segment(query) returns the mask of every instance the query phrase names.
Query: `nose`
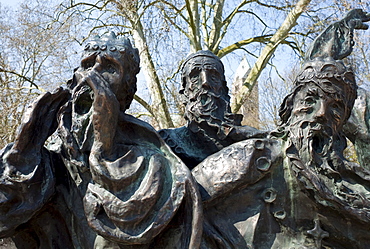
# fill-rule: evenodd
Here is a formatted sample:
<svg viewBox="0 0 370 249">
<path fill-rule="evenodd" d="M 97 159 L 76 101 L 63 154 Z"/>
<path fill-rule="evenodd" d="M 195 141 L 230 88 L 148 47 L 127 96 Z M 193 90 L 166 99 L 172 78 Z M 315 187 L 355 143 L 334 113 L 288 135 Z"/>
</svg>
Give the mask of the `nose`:
<svg viewBox="0 0 370 249">
<path fill-rule="evenodd" d="M 210 82 L 208 73 L 206 71 L 202 70 L 200 73 L 200 77 L 202 86 L 203 87 L 207 89 L 211 88 L 210 87 Z"/>
<path fill-rule="evenodd" d="M 94 70 L 98 72 L 100 72 L 102 68 L 103 59 L 101 55 L 97 55 L 96 58 L 95 63 L 92 69 L 93 70 Z"/>
<path fill-rule="evenodd" d="M 318 109 L 317 109 L 315 114 L 314 115 L 316 121 L 323 122 L 327 122 L 327 110 L 328 106 L 326 102 L 324 101 L 320 101 L 319 104 Z"/>
</svg>

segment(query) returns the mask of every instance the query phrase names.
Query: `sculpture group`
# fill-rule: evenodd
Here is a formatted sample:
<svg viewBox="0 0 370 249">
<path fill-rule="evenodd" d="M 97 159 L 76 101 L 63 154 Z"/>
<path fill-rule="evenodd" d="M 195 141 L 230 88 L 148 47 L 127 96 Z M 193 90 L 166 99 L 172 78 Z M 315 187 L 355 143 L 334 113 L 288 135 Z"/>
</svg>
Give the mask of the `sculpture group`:
<svg viewBox="0 0 370 249">
<path fill-rule="evenodd" d="M 136 76 L 139 71 L 139 53 L 126 38 L 119 39 L 112 34 L 94 38 L 85 47 L 80 65 L 66 89 L 58 88 L 41 96 L 32 104 L 24 117 L 16 140 L 1 150 L 0 185 L 0 238 L 11 237 L 18 248 L 269 248 L 369 248 L 370 234 L 370 173 L 368 164 L 369 124 L 367 113 L 367 92 L 357 88 L 354 72 L 342 60 L 352 52 L 354 30 L 368 28 L 364 23 L 370 20 L 370 14 L 359 10 L 353 10 L 343 19 L 331 25 L 315 40 L 295 81 L 293 91 L 284 99 L 279 112 L 281 123 L 274 131 L 266 132 L 240 124 L 241 116 L 231 113 L 223 65 L 219 58 L 208 51 L 198 51 L 187 58 L 182 67 L 182 89 L 187 123 L 184 127 L 156 131 L 148 124 L 125 113 L 129 107 L 136 91 Z M 360 164 L 347 161 L 343 155 L 347 137 L 354 143 L 359 157 Z M 56 131 L 56 135 L 46 147 L 46 141 Z"/>
</svg>

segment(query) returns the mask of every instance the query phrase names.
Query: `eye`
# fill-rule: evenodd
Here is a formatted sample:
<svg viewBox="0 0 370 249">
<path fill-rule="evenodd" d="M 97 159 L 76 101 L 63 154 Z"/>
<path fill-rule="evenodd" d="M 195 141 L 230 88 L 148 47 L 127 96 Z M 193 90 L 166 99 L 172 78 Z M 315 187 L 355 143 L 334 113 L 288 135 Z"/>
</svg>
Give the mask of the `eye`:
<svg viewBox="0 0 370 249">
<path fill-rule="evenodd" d="M 333 103 L 332 105 L 332 109 L 334 109 L 340 111 L 344 111 L 344 107 L 341 105 L 337 103 Z"/>
<path fill-rule="evenodd" d="M 335 120 L 341 120 L 341 113 L 335 110 L 333 110 L 332 113 Z"/>
<path fill-rule="evenodd" d="M 190 81 L 195 82 L 197 82 L 199 78 L 199 75 L 194 75 L 190 77 Z"/>
<path fill-rule="evenodd" d="M 110 65 L 109 63 L 106 67 L 107 72 L 111 73 L 112 74 L 117 73 L 117 68 L 114 66 L 116 65 L 114 65 L 110 63 Z"/>
<path fill-rule="evenodd" d="M 94 66 L 95 62 L 96 61 L 90 60 L 88 61 L 84 61 L 82 64 L 82 68 L 86 70 L 92 68 Z"/>
<path fill-rule="evenodd" d="M 199 72 L 192 72 L 189 76 L 191 82 L 197 82 L 199 79 Z"/>
<path fill-rule="evenodd" d="M 200 74 L 201 70 L 197 67 L 194 68 L 189 72 L 188 77 L 189 81 L 194 82 L 192 83 L 196 83 L 199 79 Z"/>
<path fill-rule="evenodd" d="M 298 112 L 301 113 L 305 113 L 309 114 L 312 113 L 313 109 L 314 108 L 310 107 L 305 106 L 307 107 L 302 107 L 298 109 Z"/>
<path fill-rule="evenodd" d="M 218 80 L 219 82 L 219 76 L 215 74 L 211 74 L 213 75 L 211 76 L 213 81 L 217 82 Z"/>
<path fill-rule="evenodd" d="M 309 96 L 304 99 L 304 104 L 309 105 L 313 105 L 316 101 L 314 97 L 313 96 Z"/>
</svg>

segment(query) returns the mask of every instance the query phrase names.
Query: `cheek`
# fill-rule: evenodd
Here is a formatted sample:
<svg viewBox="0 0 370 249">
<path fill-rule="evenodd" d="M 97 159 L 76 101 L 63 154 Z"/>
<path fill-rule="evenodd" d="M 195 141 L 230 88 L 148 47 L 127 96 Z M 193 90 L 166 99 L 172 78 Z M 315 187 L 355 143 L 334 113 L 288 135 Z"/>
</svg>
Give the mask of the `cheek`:
<svg viewBox="0 0 370 249">
<path fill-rule="evenodd" d="M 299 114 L 301 113 L 294 111 L 296 110 L 293 110 L 289 119 L 289 123 L 292 124 L 296 123 L 297 122 L 302 120 L 302 115 Z"/>
<path fill-rule="evenodd" d="M 108 82 L 109 82 L 111 86 L 115 85 L 119 85 L 121 83 L 122 79 L 123 78 L 119 76 L 121 75 L 115 73 L 113 74 L 107 72 L 103 72 L 105 73 L 102 73 L 102 77 Z"/>
<path fill-rule="evenodd" d="M 198 80 L 192 80 L 194 81 L 189 81 L 188 84 L 189 87 L 189 91 L 194 92 L 199 90 L 201 86 L 200 81 Z"/>
<path fill-rule="evenodd" d="M 295 104 L 293 107 L 292 111 L 292 115 L 296 117 L 300 117 L 303 116 L 304 112 L 302 111 L 304 108 L 303 106 L 299 104 Z"/>
<path fill-rule="evenodd" d="M 84 70 L 80 68 L 74 73 L 74 76 L 77 82 L 81 80 L 87 73 L 87 70 Z"/>
<path fill-rule="evenodd" d="M 308 109 L 305 107 L 298 105 L 293 108 L 291 115 L 291 122 L 294 122 L 292 123 L 299 121 L 310 120 L 312 117 L 312 109 Z"/>
<path fill-rule="evenodd" d="M 333 124 L 334 122 L 333 127 L 334 125 L 337 129 L 341 129 L 343 126 L 344 122 L 344 118 L 340 119 L 333 119 Z M 344 114 L 343 115 L 344 117 Z"/>
<path fill-rule="evenodd" d="M 220 93 L 222 88 L 221 88 L 222 86 L 220 81 L 214 81 L 214 83 L 216 83 L 211 86 L 212 90 L 216 93 Z"/>
</svg>

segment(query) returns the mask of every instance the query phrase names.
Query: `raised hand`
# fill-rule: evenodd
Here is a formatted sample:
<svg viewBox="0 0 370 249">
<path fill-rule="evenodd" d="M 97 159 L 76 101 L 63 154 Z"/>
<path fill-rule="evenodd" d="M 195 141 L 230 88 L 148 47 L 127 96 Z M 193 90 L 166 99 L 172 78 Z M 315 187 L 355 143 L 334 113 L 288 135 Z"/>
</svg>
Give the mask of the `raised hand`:
<svg viewBox="0 0 370 249">
<path fill-rule="evenodd" d="M 27 110 L 23 118 L 21 127 L 16 139 L 11 149 L 5 159 L 7 163 L 16 166 L 22 167 L 27 165 L 32 166 L 38 162 L 40 153 L 43 146 L 48 137 L 55 131 L 58 124 L 57 119 L 57 114 L 61 106 L 67 102 L 70 96 L 69 91 L 58 87 L 55 91 L 46 93 L 39 97 Z"/>
<path fill-rule="evenodd" d="M 93 104 L 92 123 L 93 121 L 94 135 L 93 152 L 102 152 L 105 156 L 109 156 L 112 152 L 119 112 L 119 103 L 111 88 L 110 83 L 100 74 L 98 69 L 97 71 L 95 67 L 90 70 L 76 72 L 76 77 L 78 81 L 77 89 L 82 86 L 87 85 L 92 89 L 94 97 Z"/>
<path fill-rule="evenodd" d="M 327 27 L 314 41 L 311 45 L 306 54 L 306 60 L 312 60 L 317 57 L 326 58 L 330 57 L 336 60 L 340 60 L 350 55 L 353 49 L 354 43 L 353 37 L 353 33 L 355 29 L 367 29 L 368 25 L 363 22 L 370 21 L 370 13 L 365 12 L 360 9 L 354 9 L 347 13 L 347 14 L 343 19 L 332 24 Z"/>
<path fill-rule="evenodd" d="M 343 20 L 345 21 L 350 28 L 355 29 L 362 29 L 364 30 L 368 29 L 369 26 L 363 22 L 367 22 L 370 21 L 370 13 L 365 12 L 361 9 L 354 9 L 347 13 L 347 14 Z"/>
</svg>

